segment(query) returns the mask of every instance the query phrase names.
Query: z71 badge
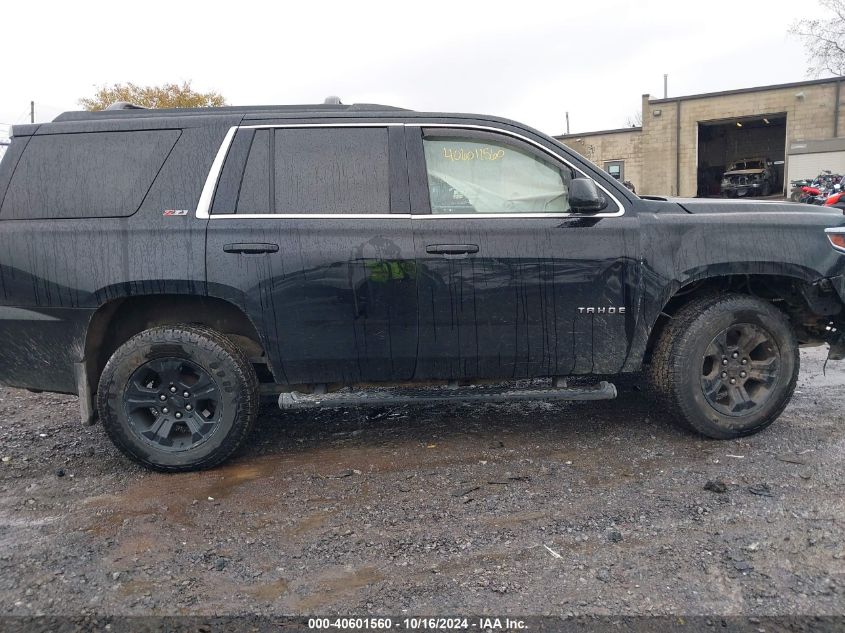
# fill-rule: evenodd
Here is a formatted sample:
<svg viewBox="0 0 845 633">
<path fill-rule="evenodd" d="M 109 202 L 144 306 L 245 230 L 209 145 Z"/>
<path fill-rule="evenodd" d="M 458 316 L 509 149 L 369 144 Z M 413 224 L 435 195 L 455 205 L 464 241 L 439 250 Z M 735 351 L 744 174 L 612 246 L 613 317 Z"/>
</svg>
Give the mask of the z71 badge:
<svg viewBox="0 0 845 633">
<path fill-rule="evenodd" d="M 172 216 L 187 216 L 189 212 L 187 209 L 180 209 L 176 210 L 171 209 L 171 210 L 163 210 L 163 216 L 167 217 Z"/>
</svg>

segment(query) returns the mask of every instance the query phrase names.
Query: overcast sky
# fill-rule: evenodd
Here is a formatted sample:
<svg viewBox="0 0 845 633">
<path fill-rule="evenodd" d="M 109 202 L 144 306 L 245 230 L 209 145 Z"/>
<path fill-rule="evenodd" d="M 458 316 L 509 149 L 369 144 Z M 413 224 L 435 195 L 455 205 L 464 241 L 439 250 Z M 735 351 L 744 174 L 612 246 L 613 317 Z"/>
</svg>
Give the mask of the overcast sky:
<svg viewBox="0 0 845 633">
<path fill-rule="evenodd" d="M 432 0 L 414 3 L 316 0 L 309 2 L 191 2 L 146 0 L 142 3 L 113 0 L 106 2 L 6 2 L 0 12 L 1 65 L 0 124 L 28 122 L 30 100 L 36 101 L 36 121 L 49 120 L 61 111 L 78 109 L 77 99 L 92 94 L 96 85 L 130 81 L 147 85 L 191 79 L 195 89 L 220 91 L 230 104 L 316 103 L 335 93 L 346 102 L 378 102 L 421 110 L 478 112 L 511 117 L 553 134 L 565 130 L 565 112 L 569 110 L 572 133 L 625 126 L 626 119 L 639 110 L 643 92 L 662 97 L 664 72 L 669 74 L 669 96 L 806 80 L 804 51 L 799 41 L 786 35 L 790 23 L 802 14 L 822 15 L 814 0 L 716 1 L 689 3 L 676 0 L 643 1 L 469 2 Z"/>
</svg>

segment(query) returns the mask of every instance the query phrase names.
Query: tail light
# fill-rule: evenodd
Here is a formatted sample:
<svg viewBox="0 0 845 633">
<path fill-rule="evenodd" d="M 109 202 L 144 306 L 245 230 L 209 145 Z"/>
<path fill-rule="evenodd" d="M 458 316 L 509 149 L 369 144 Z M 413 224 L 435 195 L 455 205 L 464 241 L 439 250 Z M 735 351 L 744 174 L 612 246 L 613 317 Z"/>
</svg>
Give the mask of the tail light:
<svg viewBox="0 0 845 633">
<path fill-rule="evenodd" d="M 841 252 L 845 252 L 845 227 L 839 227 L 835 228 L 829 228 L 825 230 L 828 239 L 834 249 Z"/>
</svg>

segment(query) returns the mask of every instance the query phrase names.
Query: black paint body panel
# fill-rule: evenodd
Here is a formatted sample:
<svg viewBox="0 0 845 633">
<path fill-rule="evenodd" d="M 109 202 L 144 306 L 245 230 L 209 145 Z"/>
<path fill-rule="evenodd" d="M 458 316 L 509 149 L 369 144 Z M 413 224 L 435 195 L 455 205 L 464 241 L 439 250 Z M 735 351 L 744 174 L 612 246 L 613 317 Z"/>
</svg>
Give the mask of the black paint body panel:
<svg viewBox="0 0 845 633">
<path fill-rule="evenodd" d="M 95 311 L 111 301 L 131 296 L 166 294 L 205 295 L 205 222 L 190 216 L 163 217 L 164 209 L 195 209 L 214 155 L 228 129 L 240 121 L 240 116 L 194 118 L 187 120 L 154 120 L 128 126 L 132 129 L 181 129 L 181 134 L 137 211 L 129 217 L 68 219 L 7 219 L 0 213 L 0 381 L 6 385 L 75 393 L 76 383 L 72 363 L 82 361 L 88 324 Z M 126 127 L 113 121 L 40 125 L 37 134 L 109 131 Z M 49 315 L 52 319 L 30 319 L 20 312 L 4 312 L 2 308 L 21 308 Z M 15 137 L 10 151 L 19 143 Z"/>
<path fill-rule="evenodd" d="M 638 199 L 601 170 L 548 137 L 516 123 L 496 118 L 392 111 L 373 112 L 228 110 L 217 113 L 108 113 L 75 117 L 21 130 L 0 165 L 0 206 L 31 135 L 174 129 L 180 134 L 137 210 L 112 217 L 69 219 L 14 219 L 0 214 L 0 383 L 63 392 L 77 391 L 73 365 L 82 361 L 89 324 L 96 311 L 118 298 L 163 295 L 209 296 L 227 301 L 243 311 L 259 333 L 274 378 L 278 383 L 363 382 L 488 378 L 501 379 L 573 374 L 609 374 L 640 369 L 650 333 L 663 307 L 681 286 L 710 276 L 744 274 L 780 275 L 811 283 L 829 277 L 841 295 L 845 290 L 845 258 L 830 247 L 823 228 L 845 225 L 841 212 L 803 205 L 710 201 L 663 201 Z M 419 183 L 420 157 L 399 125 L 390 132 L 390 218 L 197 218 L 195 213 L 211 164 L 228 130 L 233 126 L 326 123 L 400 124 L 417 122 L 492 127 L 518 134 L 548 149 L 611 192 L 625 209 L 619 217 L 418 219 L 428 212 L 425 187 Z M 426 252 L 429 244 L 477 244 L 478 252 L 459 259 Z M 227 244 L 276 244 L 277 252 L 226 253 Z M 164 215 L 165 210 L 188 210 L 187 215 Z M 585 310 L 613 307 L 614 313 Z"/>
</svg>

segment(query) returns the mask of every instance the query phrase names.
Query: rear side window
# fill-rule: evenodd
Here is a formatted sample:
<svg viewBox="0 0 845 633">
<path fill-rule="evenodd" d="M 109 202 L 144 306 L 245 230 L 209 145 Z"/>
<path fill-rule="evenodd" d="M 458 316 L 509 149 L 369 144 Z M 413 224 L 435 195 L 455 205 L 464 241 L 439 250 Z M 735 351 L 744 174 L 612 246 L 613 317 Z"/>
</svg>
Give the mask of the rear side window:
<svg viewBox="0 0 845 633">
<path fill-rule="evenodd" d="M 275 212 L 280 213 L 333 213 L 354 214 L 390 212 L 387 128 L 315 128 L 311 129 L 280 129 L 276 131 L 275 146 Z"/>
<path fill-rule="evenodd" d="M 236 212 L 263 214 L 270 213 L 271 205 L 271 188 L 269 168 L 270 164 L 271 138 L 272 130 L 255 130 L 243 175 L 242 182 L 237 202 Z"/>
<path fill-rule="evenodd" d="M 272 129 L 239 130 L 235 136 L 222 171 L 211 213 L 266 214 L 384 214 L 390 213 L 388 128 L 276 128 Z"/>
<path fill-rule="evenodd" d="M 0 215 L 4 219 L 49 219 L 129 216 L 136 212 L 180 134 L 179 130 L 152 130 L 144 131 L 45 135 L 32 137 L 17 166 L 5 197 Z"/>
</svg>

